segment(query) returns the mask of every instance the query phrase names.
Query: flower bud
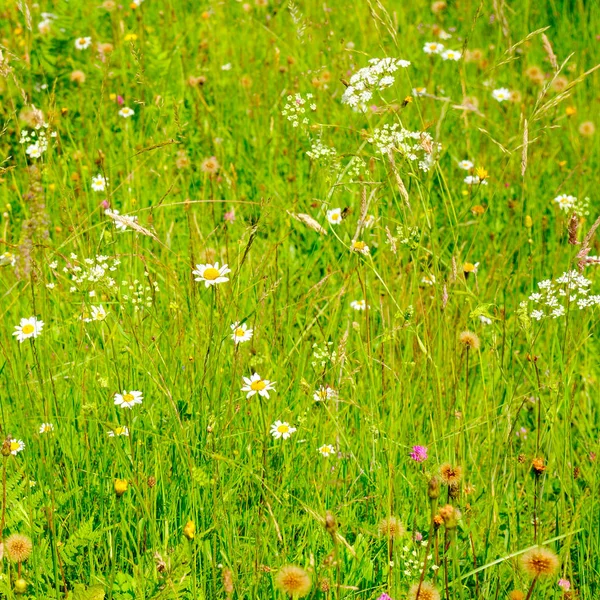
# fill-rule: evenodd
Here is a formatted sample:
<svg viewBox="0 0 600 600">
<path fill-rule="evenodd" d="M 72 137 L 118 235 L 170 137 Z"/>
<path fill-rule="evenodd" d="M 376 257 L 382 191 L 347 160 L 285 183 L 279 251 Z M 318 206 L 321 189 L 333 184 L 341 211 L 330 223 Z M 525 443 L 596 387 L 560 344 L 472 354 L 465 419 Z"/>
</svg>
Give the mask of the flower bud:
<svg viewBox="0 0 600 600">
<path fill-rule="evenodd" d="M 117 496 L 117 497 L 121 497 L 127 490 L 128 488 L 128 484 L 127 480 L 121 479 L 115 479 L 114 485 L 114 489 Z"/>
<path fill-rule="evenodd" d="M 184 527 L 183 530 L 184 535 L 187 539 L 191 540 L 195 537 L 196 527 L 193 521 L 188 521 Z"/>
</svg>

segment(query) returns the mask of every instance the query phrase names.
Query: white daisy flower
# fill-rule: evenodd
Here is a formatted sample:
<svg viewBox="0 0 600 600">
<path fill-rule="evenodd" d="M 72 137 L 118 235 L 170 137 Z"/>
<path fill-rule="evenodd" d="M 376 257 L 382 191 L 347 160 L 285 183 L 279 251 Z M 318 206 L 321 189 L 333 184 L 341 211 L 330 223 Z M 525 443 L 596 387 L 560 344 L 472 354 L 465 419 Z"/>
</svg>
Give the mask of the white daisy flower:
<svg viewBox="0 0 600 600">
<path fill-rule="evenodd" d="M 469 175 L 464 178 L 464 183 L 468 185 L 486 185 L 488 184 L 487 179 L 481 180 L 479 176 L 475 175 Z"/>
<path fill-rule="evenodd" d="M 444 49 L 444 45 L 438 42 L 428 42 L 423 46 L 423 51 L 427 54 L 431 55 L 432 54 L 440 54 Z"/>
<path fill-rule="evenodd" d="M 93 191 L 100 192 L 105 191 L 109 184 L 107 179 L 102 174 L 98 174 L 92 178 L 91 186 Z"/>
<path fill-rule="evenodd" d="M 555 202 L 563 211 L 568 212 L 573 208 L 574 208 L 577 202 L 577 198 L 571 195 L 562 194 L 554 198 L 553 202 Z"/>
<path fill-rule="evenodd" d="M 459 168 L 463 169 L 468 171 L 474 168 L 474 164 L 472 161 L 468 160 L 463 160 L 458 163 Z"/>
<path fill-rule="evenodd" d="M 454 50 L 449 49 L 444 51 L 441 55 L 443 60 L 448 60 L 459 61 L 462 56 L 461 52 Z"/>
<path fill-rule="evenodd" d="M 90 47 L 92 43 L 92 41 L 91 37 L 80 37 L 75 40 L 75 48 L 78 50 L 84 50 Z"/>
<path fill-rule="evenodd" d="M 269 399 L 269 391 L 275 391 L 274 385 L 275 383 L 268 380 L 263 380 L 256 372 L 249 378 L 243 376 L 244 384 L 240 391 L 247 392 L 247 397 L 248 399 L 256 394 Z"/>
<path fill-rule="evenodd" d="M 332 388 L 328 386 L 321 386 L 313 393 L 313 399 L 318 402 L 329 400 L 334 398 L 337 396 L 337 392 Z"/>
<path fill-rule="evenodd" d="M 125 118 L 129 118 L 134 115 L 134 110 L 129 107 L 125 106 L 126 107 L 121 108 L 118 113 L 121 117 Z"/>
<path fill-rule="evenodd" d="M 107 312 L 106 311 L 102 305 L 98 305 L 100 306 L 92 306 L 91 309 L 91 314 L 92 320 L 97 321 L 101 321 L 105 320 L 107 316 Z"/>
<path fill-rule="evenodd" d="M 290 425 L 289 423 L 280 421 L 279 420 L 272 424 L 270 432 L 272 436 L 276 439 L 280 439 L 281 438 L 285 439 L 289 439 L 292 434 L 296 432 L 296 428 Z"/>
<path fill-rule="evenodd" d="M 238 322 L 236 322 L 231 325 L 232 334 L 231 338 L 235 343 L 236 345 L 250 340 L 253 335 L 253 329 L 249 329 L 245 323 L 241 324 Z"/>
<path fill-rule="evenodd" d="M 54 431 L 54 425 L 51 423 L 42 423 L 39 429 L 39 433 L 42 434 L 50 433 Z"/>
<path fill-rule="evenodd" d="M 119 426 L 115 428 L 115 429 L 108 432 L 108 436 L 110 437 L 114 437 L 123 436 L 128 437 L 129 435 L 129 431 L 128 427 L 124 426 Z"/>
<path fill-rule="evenodd" d="M 352 242 L 351 247 L 352 251 L 354 251 L 360 253 L 364 255 L 368 255 L 370 253 L 370 249 L 368 245 L 363 241 L 356 240 Z"/>
<path fill-rule="evenodd" d="M 412 89 L 412 94 L 417 97 L 424 96 L 427 94 L 427 89 L 424 87 L 416 87 Z"/>
<path fill-rule="evenodd" d="M 25 446 L 24 442 L 22 440 L 18 440 L 14 438 L 10 438 L 8 441 L 9 449 L 11 454 L 15 456 L 20 452 L 24 450 Z"/>
<path fill-rule="evenodd" d="M 493 90 L 492 94 L 493 98 L 497 100 L 498 102 L 502 102 L 510 99 L 511 95 L 511 93 L 509 89 L 505 88 L 500 88 Z"/>
<path fill-rule="evenodd" d="M 220 267 L 218 261 L 214 265 L 208 264 L 197 264 L 196 269 L 192 272 L 196 276 L 195 281 L 204 282 L 206 287 L 226 282 L 230 279 L 224 276 L 231 272 L 231 271 L 226 264 Z"/>
<path fill-rule="evenodd" d="M 316 450 L 324 457 L 327 458 L 333 455 L 337 452 L 336 451 L 333 445 L 329 444 L 325 444 L 320 447 Z"/>
<path fill-rule="evenodd" d="M 362 300 L 355 300 L 350 303 L 351 308 L 352 308 L 357 311 L 362 311 L 366 310 L 367 306 L 366 302 L 363 298 Z"/>
<path fill-rule="evenodd" d="M 342 208 L 336 208 L 327 211 L 327 219 L 330 224 L 335 225 L 342 223 Z"/>
<path fill-rule="evenodd" d="M 22 318 L 19 325 L 15 326 L 15 330 L 12 334 L 17 337 L 17 339 L 21 344 L 25 339 L 36 338 L 41 334 L 44 324 L 45 323 L 33 316 L 29 318 Z"/>
<path fill-rule="evenodd" d="M 130 409 L 137 404 L 141 404 L 143 397 L 142 392 L 138 391 L 123 391 L 123 394 L 116 393 L 114 397 L 114 404 L 123 408 L 128 408 Z"/>
</svg>

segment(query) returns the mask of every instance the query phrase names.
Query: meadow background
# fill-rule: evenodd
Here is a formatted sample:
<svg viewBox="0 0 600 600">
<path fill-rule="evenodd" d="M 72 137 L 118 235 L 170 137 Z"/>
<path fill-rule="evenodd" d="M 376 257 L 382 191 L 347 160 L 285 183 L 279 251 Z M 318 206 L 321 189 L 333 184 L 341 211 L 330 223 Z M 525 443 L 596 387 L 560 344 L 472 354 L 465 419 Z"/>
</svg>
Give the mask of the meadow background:
<svg viewBox="0 0 600 600">
<path fill-rule="evenodd" d="M 600 4 L 585 0 L 401 2 L 371 0 L 208 2 L 146 0 L 138 3 L 22 0 L 0 8 L 0 186 L 1 226 L 0 433 L 3 441 L 1 541 L 20 533 L 33 541 L 30 557 L 14 562 L 5 547 L 0 560 L 0 597 L 63 598 L 285 598 L 277 573 L 286 565 L 300 566 L 312 581 L 309 598 L 404 598 L 421 578 L 437 589 L 420 600 L 524 599 L 533 581 L 519 557 L 538 544 L 555 552 L 560 563 L 550 576 L 538 579 L 529 598 L 594 600 L 600 593 L 598 470 L 598 310 L 567 305 L 564 315 L 537 320 L 525 303 L 541 282 L 578 268 L 582 248 L 597 254 L 595 238 L 581 244 L 600 212 L 598 197 L 598 72 L 591 70 L 600 63 Z M 357 111 L 341 101 L 350 77 L 375 57 L 411 61 L 394 73 L 394 83 Z M 397 123 L 440 144 L 426 173 L 396 149 L 382 155 L 369 140 L 377 128 Z M 195 279 L 196 264 L 229 264 L 228 281 L 210 287 Z M 275 383 L 269 398 L 245 395 L 243 378 L 255 373 Z M 18 342 L 14 328 L 31 315 L 45 323 L 40 335 Z M 144 400 L 130 409 L 114 405 L 115 394 L 139 389 Z M 458 61 L 422 51 L 430 41 L 462 53 Z M 251 340 L 235 345 L 230 326 L 239 321 L 254 331 Z M 289 118 L 298 93 L 307 102 L 298 127 Z M 270 434 L 277 420 L 296 428 L 287 440 Z M 599 289 L 595 265 L 581 265 L 593 291 Z M 345 218 L 332 225 L 326 211 L 338 208 Z M 27 150 L 46 131 L 45 151 Z M 500 103 L 492 91 L 504 88 L 511 93 Z M 368 255 L 351 247 L 357 240 L 369 246 Z M 331 149 L 306 155 L 317 142 Z M 138 221 L 111 218 L 113 209 Z"/>
</svg>

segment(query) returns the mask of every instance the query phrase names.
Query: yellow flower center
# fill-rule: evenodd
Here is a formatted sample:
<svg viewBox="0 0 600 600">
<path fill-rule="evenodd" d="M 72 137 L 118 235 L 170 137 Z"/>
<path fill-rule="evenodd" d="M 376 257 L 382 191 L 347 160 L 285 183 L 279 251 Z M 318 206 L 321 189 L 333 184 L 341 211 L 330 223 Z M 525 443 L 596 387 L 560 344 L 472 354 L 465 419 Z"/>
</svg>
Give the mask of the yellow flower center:
<svg viewBox="0 0 600 600">
<path fill-rule="evenodd" d="M 237 328 L 235 331 L 235 335 L 239 337 L 243 337 L 245 334 L 245 333 L 244 329 L 240 328 Z"/>
<path fill-rule="evenodd" d="M 358 250 L 362 250 L 365 248 L 366 244 L 364 241 L 357 241 L 353 243 L 353 245 L 354 249 Z"/>
<path fill-rule="evenodd" d="M 10 448 L 11 452 L 18 450 L 20 446 L 18 442 L 16 441 L 12 441 L 10 444 Z"/>
<path fill-rule="evenodd" d="M 212 281 L 217 279 L 220 275 L 220 274 L 219 270 L 213 267 L 208 267 L 210 268 L 205 269 L 203 275 L 204 279 Z"/>
<path fill-rule="evenodd" d="M 130 393 L 127 393 L 123 395 L 123 398 L 124 402 L 130 403 L 131 402 L 134 400 L 134 396 Z"/>
<path fill-rule="evenodd" d="M 285 424 L 283 424 L 277 427 L 279 428 L 277 429 L 279 433 L 285 433 L 289 432 L 289 426 Z"/>
<path fill-rule="evenodd" d="M 468 263 L 468 262 L 463 265 L 463 271 L 466 272 L 473 272 L 475 271 L 475 267 L 472 263 Z"/>
<path fill-rule="evenodd" d="M 27 324 L 22 327 L 22 332 L 27 335 L 28 335 L 34 332 L 35 328 L 34 326 L 30 324 Z"/>
<path fill-rule="evenodd" d="M 256 391 L 260 391 L 264 389 L 265 389 L 266 385 L 264 381 L 262 380 L 256 380 L 258 381 L 253 381 L 250 386 L 252 390 Z"/>
</svg>

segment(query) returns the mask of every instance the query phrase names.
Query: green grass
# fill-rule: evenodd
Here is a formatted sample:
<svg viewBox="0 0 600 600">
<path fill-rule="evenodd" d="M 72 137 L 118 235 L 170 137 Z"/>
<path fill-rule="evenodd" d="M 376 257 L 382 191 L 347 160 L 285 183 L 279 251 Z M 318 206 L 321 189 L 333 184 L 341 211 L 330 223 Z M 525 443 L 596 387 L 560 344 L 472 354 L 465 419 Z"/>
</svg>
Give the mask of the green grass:
<svg viewBox="0 0 600 600">
<path fill-rule="evenodd" d="M 519 305 L 544 281 L 576 268 L 580 246 L 569 244 L 569 212 L 551 201 L 561 193 L 578 197 L 580 243 L 600 213 L 597 186 L 599 134 L 583 135 L 579 125 L 597 119 L 599 72 L 585 73 L 600 63 L 600 6 L 591 1 L 453 2 L 436 15 L 428 2 L 270 2 L 266 5 L 146 0 L 137 8 L 71 0 L 1 7 L 1 252 L 7 252 L 0 270 L 0 435 L 25 442 L 24 451 L 3 458 L 1 541 L 18 532 L 33 539 L 33 553 L 22 565 L 0 559 L 0 598 L 13 598 L 23 577 L 29 598 L 199 599 L 285 598 L 275 585 L 276 572 L 287 563 L 304 567 L 314 581 L 309 598 L 403 599 L 422 574 L 418 563 L 429 553 L 425 576 L 447 600 L 507 599 L 513 589 L 528 593 L 532 579 L 519 565 L 520 554 L 540 543 L 559 555 L 559 570 L 536 583 L 530 598 L 595 600 L 600 592 L 598 474 L 598 310 L 568 306 L 566 316 L 536 321 Z M 431 134 L 442 149 L 428 174 L 396 152 L 395 167 L 367 141 L 376 128 L 395 123 Z M 395 73 L 395 84 L 368 102 L 379 108 L 360 114 L 341 102 L 345 82 L 374 56 L 404 58 L 413 64 Z M 20 132 L 31 129 L 31 105 L 41 110 L 55 137 L 39 160 L 27 156 Z M 100 281 L 73 283 L 70 268 L 100 254 L 121 262 Z M 314 94 L 309 126 L 294 127 L 282 114 L 289 94 Z M 427 487 L 445 462 L 463 468 L 460 484 L 431 501 Z M 471 53 L 456 63 L 423 53 L 423 45 L 436 39 L 434 25 L 452 34 L 444 45 Z M 191 274 L 196 264 L 217 262 L 230 266 L 229 281 L 208 289 Z M 269 399 L 245 396 L 242 378 L 255 372 L 277 384 Z M 19 343 L 12 334 L 21 319 L 35 315 L 45 323 L 41 336 Z M 487 185 L 467 186 L 458 162 L 467 158 L 487 171 Z M 145 231 L 118 231 L 102 204 L 136 217 Z M 457 526 L 433 528 L 432 519 L 447 502 L 462 513 Z M 114 394 L 130 389 L 143 391 L 143 403 L 129 410 L 114 406 Z M 305 155 L 317 138 L 338 152 L 332 165 Z M 255 331 L 251 341 L 234 346 L 229 325 L 239 320 Z M 392 515 L 408 530 L 400 539 L 382 536 L 380 523 Z M 298 428 L 288 440 L 274 439 L 268 430 L 277 419 Z M 474 331 L 482 344 L 468 351 L 458 339 L 462 331 Z M 417 464 L 408 456 L 414 444 L 428 446 L 428 460 Z M 336 389 L 337 397 L 316 403 L 312 395 L 321 385 Z M 349 208 L 341 225 L 329 225 L 326 210 Z M 350 177 L 347 163 L 354 155 L 365 161 L 359 177 Z M 504 86 L 519 95 L 499 104 L 491 91 Z M 102 304 L 106 320 L 86 322 L 80 318 Z M 105 192 L 94 192 L 90 182 L 99 173 L 110 181 Z M 367 257 L 349 249 L 354 239 L 364 240 L 372 250 Z M 202 162 L 213 155 L 220 165 L 216 176 L 203 171 Z M 600 289 L 594 265 L 584 268 L 594 294 Z M 547 35 L 561 70 L 556 73 L 541 35 Z M 376 222 L 356 235 L 359 219 L 368 212 Z M 293 217 L 298 213 L 314 218 L 326 234 Z M 78 52 L 73 41 L 91 35 L 93 46 Z M 43 11 L 55 14 L 47 32 L 39 31 Z M 527 169 L 522 168 L 525 119 L 528 124 Z M 414 87 L 426 87 L 429 95 L 405 101 Z M 136 114 L 120 117 L 118 95 Z M 369 309 L 355 312 L 349 303 L 365 298 Z M 336 454 L 324 459 L 316 449 L 332 444 Z M 121 497 L 114 492 L 117 478 L 129 482 Z M 541 68 L 544 83 L 532 82 L 532 66 Z M 128 427 L 130 436 L 107 436 L 120 425 Z M 572 582 L 569 596 L 556 584 L 561 577 Z M 338 531 L 325 528 L 326 513 L 334 515 Z M 535 476 L 531 461 L 543 458 L 545 469 Z M 477 273 L 464 274 L 464 263 L 478 263 Z M 112 43 L 112 51 L 98 54 L 97 43 Z M 189 520 L 196 526 L 193 539 L 183 533 Z M 466 95 L 479 109 L 460 109 Z M 45 421 L 55 426 L 52 433 L 37 433 Z M 132 303 L 141 284 L 143 303 Z M 594 237 L 589 254 L 600 254 Z"/>
</svg>

